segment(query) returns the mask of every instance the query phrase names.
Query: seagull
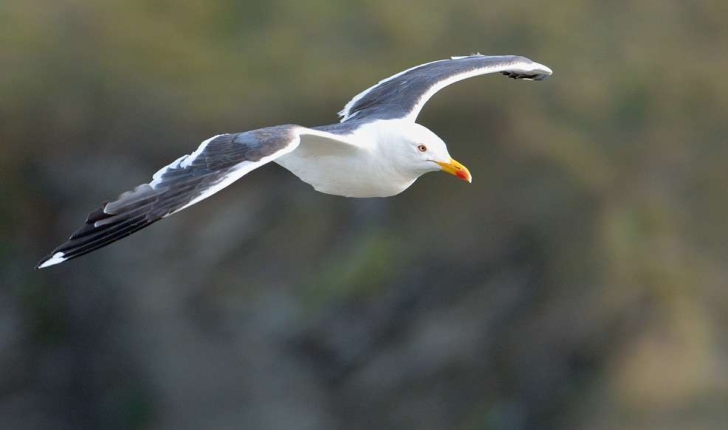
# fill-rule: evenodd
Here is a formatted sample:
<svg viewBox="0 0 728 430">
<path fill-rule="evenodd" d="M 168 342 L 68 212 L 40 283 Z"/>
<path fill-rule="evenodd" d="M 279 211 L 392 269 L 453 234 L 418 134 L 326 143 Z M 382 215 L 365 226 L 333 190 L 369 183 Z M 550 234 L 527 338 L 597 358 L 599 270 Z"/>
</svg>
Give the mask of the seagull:
<svg viewBox="0 0 728 430">
<path fill-rule="evenodd" d="M 423 174 L 434 171 L 442 171 L 468 182 L 473 181 L 469 170 L 451 157 L 444 141 L 427 128 L 414 122 L 423 106 L 436 92 L 453 83 L 476 76 L 497 73 L 519 80 L 544 80 L 552 74 L 551 69 L 522 56 L 489 56 L 475 54 L 426 63 L 403 71 L 381 81 L 352 98 L 339 113 L 340 123 L 310 128 L 296 125 L 280 125 L 239 133 L 220 134 L 203 141 L 195 151 L 178 159 L 156 172 L 150 181 L 120 195 L 116 200 L 103 203 L 101 207 L 88 215 L 85 223 L 66 241 L 39 262 L 36 268 L 46 268 L 83 255 L 115 242 L 213 195 L 255 169 L 273 161 L 322 193 L 355 198 L 386 197 L 397 195 L 409 187 Z"/>
</svg>

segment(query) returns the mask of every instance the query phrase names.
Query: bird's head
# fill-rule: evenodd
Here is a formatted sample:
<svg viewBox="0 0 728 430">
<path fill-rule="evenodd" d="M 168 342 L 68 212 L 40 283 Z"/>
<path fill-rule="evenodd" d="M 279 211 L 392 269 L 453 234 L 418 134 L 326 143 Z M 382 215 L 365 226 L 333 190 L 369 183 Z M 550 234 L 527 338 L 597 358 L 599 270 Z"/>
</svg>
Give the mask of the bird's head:
<svg viewBox="0 0 728 430">
<path fill-rule="evenodd" d="M 442 171 L 448 173 L 468 182 L 472 182 L 472 177 L 468 169 L 451 157 L 444 141 L 427 128 L 415 123 L 408 123 L 399 128 L 402 133 L 400 141 L 402 142 L 397 151 L 398 163 L 404 168 L 419 175 L 434 171 Z"/>
</svg>

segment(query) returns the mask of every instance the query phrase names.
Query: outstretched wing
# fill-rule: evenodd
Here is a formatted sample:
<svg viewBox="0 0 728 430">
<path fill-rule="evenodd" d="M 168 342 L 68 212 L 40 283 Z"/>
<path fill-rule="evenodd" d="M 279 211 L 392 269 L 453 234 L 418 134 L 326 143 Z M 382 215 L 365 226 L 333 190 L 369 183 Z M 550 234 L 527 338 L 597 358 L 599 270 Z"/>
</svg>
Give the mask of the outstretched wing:
<svg viewBox="0 0 728 430">
<path fill-rule="evenodd" d="M 89 215 L 85 223 L 68 240 L 39 262 L 37 268 L 48 267 L 88 253 L 125 237 L 216 193 L 251 171 L 293 150 L 298 146 L 301 134 L 309 129 L 292 125 L 284 125 L 235 134 L 222 134 L 204 141 L 192 154 L 183 156 L 154 174 L 152 181 L 122 194 L 117 200 L 105 203 Z"/>
<path fill-rule="evenodd" d="M 431 62 L 409 69 L 383 80 L 354 97 L 339 114 L 342 122 L 352 119 L 406 119 L 414 122 L 422 107 L 436 92 L 449 85 L 468 78 L 484 74 L 499 73 L 515 79 L 532 80 L 544 80 L 553 73 L 550 68 L 520 56 L 486 56 L 479 54 Z"/>
</svg>

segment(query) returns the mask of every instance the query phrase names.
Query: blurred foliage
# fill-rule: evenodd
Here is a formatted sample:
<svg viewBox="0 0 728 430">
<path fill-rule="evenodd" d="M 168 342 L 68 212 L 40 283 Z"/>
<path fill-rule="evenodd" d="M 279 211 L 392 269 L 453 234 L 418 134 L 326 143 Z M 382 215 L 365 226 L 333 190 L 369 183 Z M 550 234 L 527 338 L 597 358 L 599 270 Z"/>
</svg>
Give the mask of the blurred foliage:
<svg viewBox="0 0 728 430">
<path fill-rule="evenodd" d="M 728 199 L 728 83 L 720 74 L 728 68 L 728 2 L 717 0 L 497 2 L 421 0 L 334 1 L 4 0 L 0 5 L 0 150 L 0 343 L 0 428 L 203 428 L 640 429 L 723 429 L 726 421 L 728 339 L 721 328 L 727 324 Z M 317 194 L 281 169 L 268 166 L 206 202 L 107 249 L 52 270 L 32 272 L 35 261 L 65 237 L 100 202 L 149 179 L 151 173 L 212 135 L 283 123 L 328 124 L 349 98 L 378 80 L 416 64 L 471 52 L 526 55 L 553 68 L 551 80 L 533 85 L 492 76 L 462 82 L 436 95 L 420 117 L 475 174 L 470 187 L 439 175 L 427 175 L 401 196 L 383 200 L 351 200 Z"/>
</svg>

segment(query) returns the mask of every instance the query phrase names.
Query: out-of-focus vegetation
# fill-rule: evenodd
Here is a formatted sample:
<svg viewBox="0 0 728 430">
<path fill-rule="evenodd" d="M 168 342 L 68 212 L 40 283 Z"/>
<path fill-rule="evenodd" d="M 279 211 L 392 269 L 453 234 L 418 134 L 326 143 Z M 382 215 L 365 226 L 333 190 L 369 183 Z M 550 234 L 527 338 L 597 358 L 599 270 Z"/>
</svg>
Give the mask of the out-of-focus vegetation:
<svg viewBox="0 0 728 430">
<path fill-rule="evenodd" d="M 0 284 L 0 427 L 4 429 L 276 429 L 395 428 L 446 429 L 723 429 L 728 418 L 728 316 L 728 197 L 728 25 L 728 2 L 720 0 L 493 2 L 465 1 L 180 1 L 4 0 L 0 6 Z M 335 114 L 352 95 L 382 78 L 416 64 L 471 52 L 524 55 L 550 66 L 556 74 L 549 81 L 533 84 L 491 76 L 460 83 L 435 96 L 419 119 L 448 142 L 452 154 L 471 168 L 476 180 L 469 186 L 443 175 L 429 174 L 399 197 L 381 200 L 353 200 L 320 195 L 276 165 L 257 171 L 215 197 L 104 250 L 51 270 L 32 272 L 35 262 L 70 233 L 97 204 L 149 179 L 153 172 L 212 135 L 283 123 L 317 125 L 336 121 Z"/>
</svg>

